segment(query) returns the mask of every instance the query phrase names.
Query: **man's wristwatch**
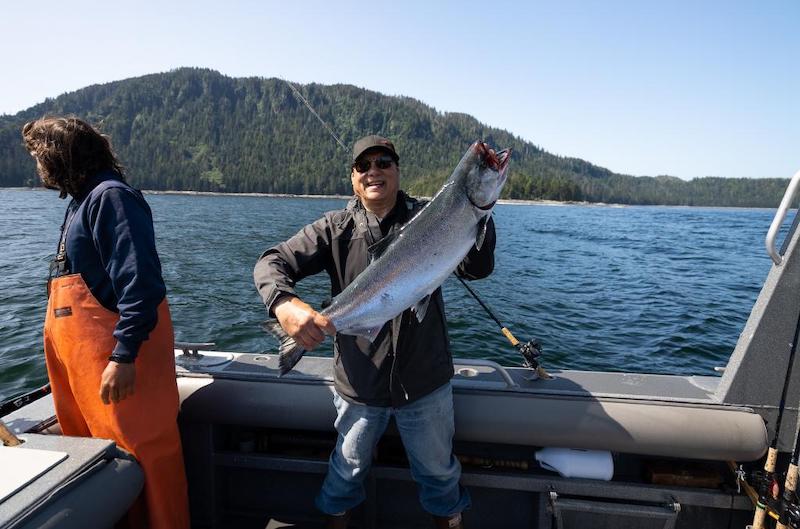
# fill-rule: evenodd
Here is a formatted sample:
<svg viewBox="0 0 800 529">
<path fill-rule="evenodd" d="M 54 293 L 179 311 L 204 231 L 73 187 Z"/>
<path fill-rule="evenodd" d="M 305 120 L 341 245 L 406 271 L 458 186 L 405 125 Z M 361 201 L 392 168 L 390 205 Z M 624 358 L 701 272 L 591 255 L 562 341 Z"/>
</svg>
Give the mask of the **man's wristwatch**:
<svg viewBox="0 0 800 529">
<path fill-rule="evenodd" d="M 130 357 L 125 357 L 113 354 L 109 356 L 108 360 L 111 361 L 122 364 L 129 364 L 134 363 L 135 359 Z"/>
</svg>

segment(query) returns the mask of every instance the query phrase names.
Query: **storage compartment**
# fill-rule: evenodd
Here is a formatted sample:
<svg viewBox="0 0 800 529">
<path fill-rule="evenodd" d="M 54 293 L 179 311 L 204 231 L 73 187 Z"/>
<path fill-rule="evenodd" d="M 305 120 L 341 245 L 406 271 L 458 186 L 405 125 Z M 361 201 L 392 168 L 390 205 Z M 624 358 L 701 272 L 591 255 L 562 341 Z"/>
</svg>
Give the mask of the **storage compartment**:
<svg viewBox="0 0 800 529">
<path fill-rule="evenodd" d="M 554 518 L 556 529 L 616 529 L 623 527 L 627 529 L 673 529 L 680 511 L 680 505 L 676 503 L 671 505 L 652 505 L 618 502 L 599 501 L 580 498 L 559 497 L 556 493 L 550 493 L 550 503 Z"/>
<path fill-rule="evenodd" d="M 534 446 L 455 442 L 454 451 L 462 462 L 462 483 L 472 495 L 473 507 L 464 514 L 465 525 L 472 528 L 521 527 L 534 529 L 615 528 L 647 529 L 711 527 L 732 529 L 746 524 L 753 514 L 748 499 L 737 492 L 726 480 L 718 487 L 704 487 L 686 478 L 698 474 L 692 465 L 673 465 L 674 461 L 623 454 L 614 454 L 615 472 L 613 481 L 565 478 L 537 466 Z M 329 455 L 336 441 L 336 432 L 295 430 L 224 424 L 220 425 L 182 422 L 194 527 L 253 529 L 268 527 L 322 527 L 322 516 L 315 508 L 314 501 L 327 471 Z M 391 430 L 380 441 L 365 485 L 367 500 L 352 513 L 351 526 L 357 529 L 407 529 L 431 527 L 431 519 L 420 504 L 401 441 Z M 658 476 L 672 475 L 664 469 L 671 469 L 681 479 L 670 484 L 653 484 L 654 469 Z M 698 466 L 724 479 L 727 471 L 722 463 Z"/>
</svg>

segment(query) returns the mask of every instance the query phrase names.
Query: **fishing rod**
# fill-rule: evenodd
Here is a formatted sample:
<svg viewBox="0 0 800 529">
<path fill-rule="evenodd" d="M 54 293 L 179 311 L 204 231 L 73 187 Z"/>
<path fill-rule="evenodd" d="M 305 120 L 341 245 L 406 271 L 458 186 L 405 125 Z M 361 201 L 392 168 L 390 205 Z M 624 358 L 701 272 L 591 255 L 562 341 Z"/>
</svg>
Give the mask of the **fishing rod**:
<svg viewBox="0 0 800 529">
<path fill-rule="evenodd" d="M 779 507 L 779 517 L 776 525 L 776 529 L 786 529 L 789 527 L 797 528 L 800 521 L 800 507 L 796 493 L 798 476 L 798 461 L 800 453 L 800 421 L 798 421 L 798 429 L 795 436 L 795 442 L 790 462 L 787 471 L 782 495 Z"/>
<path fill-rule="evenodd" d="M 520 353 L 523 357 L 525 367 L 533 369 L 540 378 L 548 379 L 552 378 L 539 363 L 538 358 L 541 354 L 540 344 L 535 340 L 530 340 L 526 343 L 522 343 L 516 339 L 507 327 L 503 325 L 493 312 L 469 286 L 461 278 L 455 275 L 473 297 L 488 314 L 498 325 L 504 335 L 508 340 Z M 342 141 L 335 133 L 327 123 L 323 120 L 306 99 L 293 84 L 286 80 L 286 83 L 295 95 L 321 123 L 337 143 L 347 152 L 347 148 Z"/>
<path fill-rule="evenodd" d="M 347 152 L 349 150 L 342 141 L 325 121 L 320 117 L 307 100 L 292 83 L 287 80 L 285 81 L 295 95 L 320 122 L 340 146 Z"/>
<path fill-rule="evenodd" d="M 775 470 L 778 454 L 778 446 L 783 415 L 785 408 L 787 395 L 797 348 L 798 339 L 800 335 L 800 314 L 799 314 L 791 345 L 786 373 L 784 380 L 775 427 L 774 435 L 769 448 L 763 472 L 754 476 L 758 484 L 759 500 L 756 504 L 752 526 L 752 529 L 763 529 L 764 521 L 767 510 L 767 503 L 770 497 L 774 500 L 778 500 L 779 496 Z M 783 496 L 785 505 L 787 494 L 793 496 L 796 489 L 798 454 L 798 438 L 800 438 L 800 415 L 798 421 L 798 433 L 795 437 L 795 444 L 790 465 L 787 473 Z M 781 507 L 781 518 L 787 517 L 786 508 Z"/>
<path fill-rule="evenodd" d="M 21 444 L 21 442 L 14 433 L 9 430 L 4 423 L 0 419 L 0 446 L 5 446 L 10 447 L 17 446 Z"/>
<path fill-rule="evenodd" d="M 459 280 L 481 306 L 498 325 L 504 335 L 513 346 L 518 350 L 523 357 L 525 367 L 534 370 L 539 378 L 547 379 L 552 378 L 539 363 L 538 358 L 541 354 L 540 344 L 535 340 L 530 340 L 526 343 L 522 343 L 514 337 L 512 333 L 502 324 L 492 311 L 480 298 L 461 278 L 456 275 Z M 284 80 L 294 94 L 320 122 L 339 145 L 347 152 L 347 148 L 340 138 L 336 135 L 332 129 L 319 115 L 313 108 L 307 100 L 294 85 L 287 80 Z"/>
<path fill-rule="evenodd" d="M 49 383 L 43 386 L 25 394 L 9 399 L 4 402 L 0 403 L 0 417 L 7 415 L 31 402 L 32 402 L 51 393 L 51 388 Z"/>
<path fill-rule="evenodd" d="M 540 364 L 538 359 L 541 354 L 541 347 L 538 341 L 533 339 L 525 343 L 520 342 L 511 332 L 499 319 L 492 310 L 467 283 L 464 279 L 454 273 L 455 276 L 459 281 L 480 305 L 490 317 L 499 326 L 502 333 L 506 338 L 518 351 L 523 356 L 524 362 L 524 366 L 535 371 L 538 377 L 544 379 L 551 379 L 552 377 Z"/>
<path fill-rule="evenodd" d="M 798 504 L 796 493 L 798 476 L 798 460 L 800 457 L 800 413 L 799 413 L 795 432 L 794 445 L 789 465 L 787 469 L 784 485 L 779 507 L 779 519 L 775 529 L 786 529 L 791 523 L 791 527 L 797 527 L 800 517 L 800 508 Z M 800 315 L 798 321 L 793 338 L 790 361 L 792 360 L 797 347 L 798 338 L 800 338 Z M 792 367 L 790 362 L 786 377 L 787 381 L 791 377 Z M 784 406 L 783 397 L 780 407 Z M 785 382 L 784 393 L 785 394 L 787 385 Z"/>
</svg>

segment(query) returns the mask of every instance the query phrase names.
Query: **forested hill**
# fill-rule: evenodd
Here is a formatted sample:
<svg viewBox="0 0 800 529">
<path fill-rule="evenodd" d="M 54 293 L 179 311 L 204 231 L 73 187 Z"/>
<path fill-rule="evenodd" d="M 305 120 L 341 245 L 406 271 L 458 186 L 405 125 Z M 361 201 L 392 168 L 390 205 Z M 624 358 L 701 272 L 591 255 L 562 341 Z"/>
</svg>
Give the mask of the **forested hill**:
<svg viewBox="0 0 800 529">
<path fill-rule="evenodd" d="M 21 144 L 20 128 L 26 121 L 48 114 L 72 113 L 98 124 L 111 139 L 133 185 L 142 189 L 309 194 L 350 194 L 349 157 L 286 84 L 279 79 L 230 78 L 206 69 L 185 68 L 89 87 L 51 99 L 17 114 L 0 116 L 0 187 L 36 185 L 33 163 Z M 579 159 L 556 156 L 503 130 L 486 125 L 463 113 L 443 113 L 414 99 L 384 95 L 352 86 L 311 84 L 298 87 L 316 111 L 349 146 L 361 135 L 376 133 L 392 138 L 401 155 L 402 186 L 413 194 L 430 195 L 437 190 L 471 142 L 481 138 L 496 148 L 514 148 L 510 177 L 503 194 L 505 198 L 618 203 L 777 207 L 788 181 L 783 179 L 698 178 L 687 182 L 674 177 L 636 177 L 617 174 Z"/>
</svg>

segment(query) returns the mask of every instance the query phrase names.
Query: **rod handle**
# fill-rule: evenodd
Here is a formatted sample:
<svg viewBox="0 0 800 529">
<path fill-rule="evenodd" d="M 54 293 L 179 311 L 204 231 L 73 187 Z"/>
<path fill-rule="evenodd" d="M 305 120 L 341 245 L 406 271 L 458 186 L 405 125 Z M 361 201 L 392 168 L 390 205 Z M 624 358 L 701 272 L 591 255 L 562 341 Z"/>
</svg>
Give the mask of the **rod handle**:
<svg viewBox="0 0 800 529">
<path fill-rule="evenodd" d="M 766 511 L 766 506 L 760 497 L 759 500 L 756 504 L 753 521 L 752 526 L 751 524 L 752 529 L 764 529 L 764 522 Z M 764 467 L 764 471 L 768 474 L 772 474 L 775 469 L 778 455 L 778 451 L 776 447 L 769 447 Z"/>
<path fill-rule="evenodd" d="M 766 472 L 771 473 L 775 471 L 778 454 L 778 450 L 774 447 L 770 447 L 768 450 L 767 458 L 765 462 L 764 469 Z"/>
<path fill-rule="evenodd" d="M 797 487 L 798 471 L 797 463 L 790 463 L 790 464 L 787 470 L 784 488 L 784 501 L 787 501 L 787 498 L 792 498 Z M 784 505 L 780 519 L 776 525 L 776 529 L 788 529 L 789 525 L 785 523 L 786 519 L 786 508 Z"/>
<path fill-rule="evenodd" d="M 756 506 L 753 522 L 750 529 L 763 529 L 766 510 L 766 506 L 759 502 Z"/>
<path fill-rule="evenodd" d="M 13 446 L 17 446 L 22 443 L 16 435 L 7 428 L 4 423 L 0 419 L 0 440 L 4 446 L 12 447 Z"/>
<path fill-rule="evenodd" d="M 501 327 L 501 331 L 511 344 L 511 345 L 516 347 L 520 342 L 514 337 L 510 330 L 509 330 L 505 327 Z"/>
<path fill-rule="evenodd" d="M 785 486 L 785 490 L 788 492 L 793 492 L 797 490 L 798 470 L 797 464 L 790 464 L 788 468 L 786 477 Z"/>
</svg>

